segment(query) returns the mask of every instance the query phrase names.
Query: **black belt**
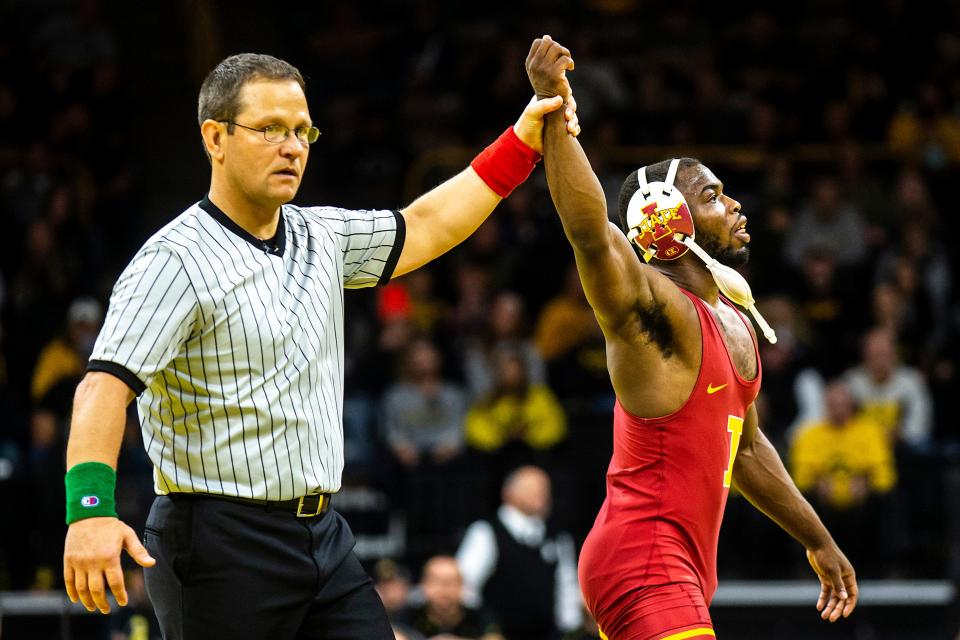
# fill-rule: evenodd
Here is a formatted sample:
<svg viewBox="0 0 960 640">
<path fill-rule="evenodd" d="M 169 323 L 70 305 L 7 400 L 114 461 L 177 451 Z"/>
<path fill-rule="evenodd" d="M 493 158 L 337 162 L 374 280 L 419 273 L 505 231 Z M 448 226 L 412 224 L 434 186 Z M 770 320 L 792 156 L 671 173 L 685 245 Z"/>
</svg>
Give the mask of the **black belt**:
<svg viewBox="0 0 960 640">
<path fill-rule="evenodd" d="M 299 518 L 306 518 L 320 516 L 329 510 L 331 499 L 331 494 L 323 493 L 310 494 L 297 498 L 279 501 L 265 500 L 216 494 L 200 493 L 174 493 L 168 495 L 172 498 L 210 498 L 223 500 L 261 508 L 267 511 L 282 511 L 292 513 Z"/>
</svg>

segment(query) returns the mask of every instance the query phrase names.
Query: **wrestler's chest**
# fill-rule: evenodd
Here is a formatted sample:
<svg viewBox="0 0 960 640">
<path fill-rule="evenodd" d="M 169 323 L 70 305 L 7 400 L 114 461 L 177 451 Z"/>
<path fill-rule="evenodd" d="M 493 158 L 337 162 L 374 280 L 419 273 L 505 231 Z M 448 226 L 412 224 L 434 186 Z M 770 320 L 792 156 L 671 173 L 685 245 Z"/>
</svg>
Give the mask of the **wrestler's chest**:
<svg viewBox="0 0 960 640">
<path fill-rule="evenodd" d="M 747 380 L 751 380 L 756 377 L 758 368 L 757 357 L 752 337 L 749 330 L 735 310 L 728 307 L 715 311 L 714 315 L 717 320 L 722 336 L 734 365 L 739 375 Z"/>
</svg>

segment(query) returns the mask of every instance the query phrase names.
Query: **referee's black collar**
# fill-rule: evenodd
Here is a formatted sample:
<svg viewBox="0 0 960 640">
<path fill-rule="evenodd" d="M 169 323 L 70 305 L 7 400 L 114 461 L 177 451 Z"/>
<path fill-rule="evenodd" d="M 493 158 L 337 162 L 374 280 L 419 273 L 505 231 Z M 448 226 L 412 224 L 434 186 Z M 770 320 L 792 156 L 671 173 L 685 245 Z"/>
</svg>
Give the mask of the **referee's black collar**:
<svg viewBox="0 0 960 640">
<path fill-rule="evenodd" d="M 276 232 L 273 238 L 262 240 L 251 234 L 235 222 L 210 200 L 208 194 L 198 203 L 200 207 L 226 228 L 258 249 L 272 255 L 283 256 L 286 244 L 285 223 L 282 207 L 281 208 Z"/>
</svg>

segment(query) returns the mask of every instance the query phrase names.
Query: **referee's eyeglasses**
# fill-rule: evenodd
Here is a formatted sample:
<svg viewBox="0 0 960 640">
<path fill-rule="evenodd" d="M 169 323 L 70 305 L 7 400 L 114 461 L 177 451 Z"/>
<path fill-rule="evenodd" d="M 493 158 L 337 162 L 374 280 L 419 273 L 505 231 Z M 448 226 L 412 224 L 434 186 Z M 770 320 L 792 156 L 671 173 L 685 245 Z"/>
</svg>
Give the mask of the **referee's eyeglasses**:
<svg viewBox="0 0 960 640">
<path fill-rule="evenodd" d="M 237 126 L 252 131 L 262 133 L 266 141 L 272 143 L 281 143 L 286 141 L 292 129 L 279 124 L 270 124 L 263 128 L 254 128 L 232 121 L 225 120 L 220 122 Z M 312 126 L 308 127 L 299 127 L 293 130 L 293 133 L 302 144 L 307 145 L 311 144 L 317 141 L 321 133 L 318 128 Z"/>
</svg>

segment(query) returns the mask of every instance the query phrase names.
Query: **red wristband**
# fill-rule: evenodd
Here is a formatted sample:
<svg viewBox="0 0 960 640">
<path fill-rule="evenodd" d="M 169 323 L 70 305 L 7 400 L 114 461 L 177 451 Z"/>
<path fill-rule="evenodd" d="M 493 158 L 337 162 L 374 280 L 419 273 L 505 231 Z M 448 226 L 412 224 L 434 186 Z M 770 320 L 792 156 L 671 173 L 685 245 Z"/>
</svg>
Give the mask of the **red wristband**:
<svg viewBox="0 0 960 640">
<path fill-rule="evenodd" d="M 524 182 L 533 170 L 542 155 L 517 138 L 512 125 L 471 162 L 471 166 L 481 179 L 496 193 L 503 198 L 507 197 L 515 188 Z"/>
</svg>

